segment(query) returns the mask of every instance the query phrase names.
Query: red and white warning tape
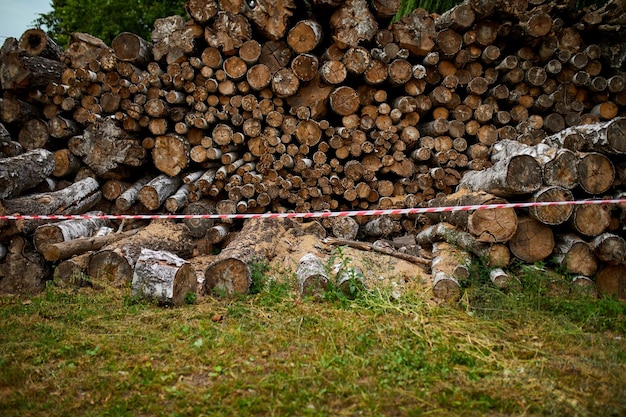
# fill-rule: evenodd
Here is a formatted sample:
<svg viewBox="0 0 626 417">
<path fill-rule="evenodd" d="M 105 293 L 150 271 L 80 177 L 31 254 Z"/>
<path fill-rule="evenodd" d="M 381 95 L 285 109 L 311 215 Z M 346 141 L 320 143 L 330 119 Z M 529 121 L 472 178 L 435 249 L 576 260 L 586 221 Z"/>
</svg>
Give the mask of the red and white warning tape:
<svg viewBox="0 0 626 417">
<path fill-rule="evenodd" d="M 451 206 L 416 208 L 390 209 L 326 212 L 313 212 L 299 213 L 295 212 L 283 213 L 252 213 L 230 214 L 83 214 L 61 215 L 52 214 L 48 215 L 0 215 L 0 220 L 61 220 L 84 219 L 99 219 L 122 220 L 126 219 L 141 220 L 164 219 L 248 219 L 269 218 L 317 218 L 340 217 L 371 216 L 416 214 L 484 210 L 493 209 L 538 207 L 557 206 L 626 204 L 626 199 L 601 199 L 597 200 L 562 201 L 546 202 L 527 202 L 494 204 Z"/>
</svg>

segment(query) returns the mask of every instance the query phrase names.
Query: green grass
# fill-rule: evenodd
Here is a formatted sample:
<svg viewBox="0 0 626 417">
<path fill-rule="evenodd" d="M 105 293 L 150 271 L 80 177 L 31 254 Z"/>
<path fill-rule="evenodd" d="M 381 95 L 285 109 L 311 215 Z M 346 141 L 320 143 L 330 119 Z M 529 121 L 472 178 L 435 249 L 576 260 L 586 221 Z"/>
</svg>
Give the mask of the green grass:
<svg viewBox="0 0 626 417">
<path fill-rule="evenodd" d="M 469 287 L 458 305 L 443 307 L 431 302 L 428 290 L 418 287 L 396 299 L 387 288 L 370 289 L 349 297 L 333 287 L 324 300 L 298 298 L 293 271 L 275 271 L 258 264 L 252 273 L 257 282 L 253 294 L 225 299 L 202 297 L 183 307 L 167 308 L 130 299 L 130 289 L 106 288 L 99 290 L 49 287 L 44 293 L 31 297 L 3 296 L 0 300 L 0 416 L 193 416 L 208 415 L 311 416 L 484 416 L 558 416 L 625 415 L 626 399 L 622 378 L 626 370 L 626 304 L 610 299 L 597 300 L 582 296 L 552 297 L 544 291 L 545 279 L 534 270 L 522 271 L 523 289 L 506 294 L 477 281 Z"/>
</svg>

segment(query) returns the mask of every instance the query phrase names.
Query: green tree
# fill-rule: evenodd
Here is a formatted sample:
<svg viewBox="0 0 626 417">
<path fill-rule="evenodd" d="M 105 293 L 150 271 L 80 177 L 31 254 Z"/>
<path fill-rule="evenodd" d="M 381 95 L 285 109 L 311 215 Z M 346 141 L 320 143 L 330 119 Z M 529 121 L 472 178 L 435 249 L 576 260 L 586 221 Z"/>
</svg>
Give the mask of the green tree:
<svg viewBox="0 0 626 417">
<path fill-rule="evenodd" d="M 153 22 L 158 18 L 177 14 L 185 16 L 184 4 L 186 0 L 162 0 L 158 1 L 140 0 L 52 0 L 52 12 L 44 14 L 40 14 L 35 23 L 40 26 L 45 26 L 49 35 L 60 45 L 67 46 L 71 32 L 84 32 L 99 38 L 109 45 L 118 34 L 125 31 L 135 33 L 150 41 L 150 34 L 153 28 Z"/>
</svg>

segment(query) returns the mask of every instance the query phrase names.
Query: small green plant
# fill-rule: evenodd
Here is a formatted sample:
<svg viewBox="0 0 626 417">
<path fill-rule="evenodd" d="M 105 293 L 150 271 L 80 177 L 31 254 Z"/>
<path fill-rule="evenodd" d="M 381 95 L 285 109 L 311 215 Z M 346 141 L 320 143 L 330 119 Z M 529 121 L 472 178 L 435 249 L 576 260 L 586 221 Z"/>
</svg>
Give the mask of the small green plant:
<svg viewBox="0 0 626 417">
<path fill-rule="evenodd" d="M 251 280 L 252 282 L 249 289 L 249 294 L 257 294 L 263 290 L 266 286 L 268 282 L 268 273 L 270 269 L 269 264 L 265 258 L 255 258 L 250 266 Z"/>
<path fill-rule="evenodd" d="M 184 297 L 185 304 L 195 304 L 197 300 L 197 296 L 196 292 L 190 291 L 185 294 Z"/>
</svg>

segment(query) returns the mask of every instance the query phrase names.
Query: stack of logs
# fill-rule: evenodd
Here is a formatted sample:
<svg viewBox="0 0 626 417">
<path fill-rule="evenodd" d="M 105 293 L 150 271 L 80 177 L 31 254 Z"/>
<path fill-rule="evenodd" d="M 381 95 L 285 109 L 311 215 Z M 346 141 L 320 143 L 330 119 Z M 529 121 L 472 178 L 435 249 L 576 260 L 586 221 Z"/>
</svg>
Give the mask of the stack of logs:
<svg viewBox="0 0 626 417">
<path fill-rule="evenodd" d="M 575 11 L 561 1 L 525 0 L 466 0 L 440 16 L 419 9 L 394 22 L 399 0 L 313 0 L 309 7 L 299 7 L 291 0 L 244 2 L 232 0 L 189 0 L 186 4 L 188 19 L 176 15 L 155 21 L 151 43 L 131 33 L 120 33 L 109 46 L 89 34 L 75 33 L 64 51 L 39 29 L 27 30 L 20 39 L 9 38 L 0 51 L 0 214 L 153 213 L 221 213 L 300 212 L 496 203 L 506 201 L 554 201 L 620 197 L 626 177 L 626 119 L 622 118 L 626 101 L 626 46 L 623 42 L 623 2 L 612 1 L 600 8 Z M 597 284 L 601 291 L 626 298 L 626 276 L 623 208 L 605 204 L 474 211 L 432 215 L 324 220 L 322 226 L 343 240 L 403 237 L 407 251 L 416 246 L 433 251 L 432 267 L 436 294 L 444 298 L 456 295 L 466 273 L 459 273 L 459 259 L 485 258 L 494 269 L 494 283 L 508 282 L 504 270 L 517 259 L 530 264 L 554 258 L 579 284 Z M 181 224 L 158 222 L 140 230 L 95 219 L 82 222 L 0 221 L 0 286 L 19 271 L 22 285 L 30 279 L 39 286 L 51 262 L 75 257 L 58 265 L 55 273 L 77 274 L 130 277 L 144 250 L 166 250 L 185 260 L 201 252 L 198 241 L 218 246 L 238 223 L 191 220 Z"/>
</svg>

